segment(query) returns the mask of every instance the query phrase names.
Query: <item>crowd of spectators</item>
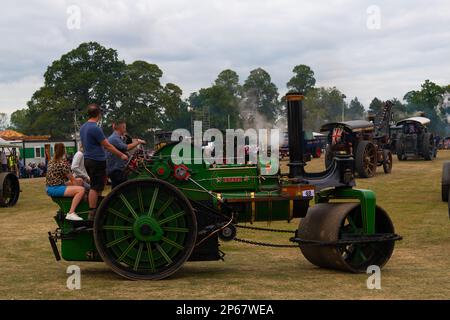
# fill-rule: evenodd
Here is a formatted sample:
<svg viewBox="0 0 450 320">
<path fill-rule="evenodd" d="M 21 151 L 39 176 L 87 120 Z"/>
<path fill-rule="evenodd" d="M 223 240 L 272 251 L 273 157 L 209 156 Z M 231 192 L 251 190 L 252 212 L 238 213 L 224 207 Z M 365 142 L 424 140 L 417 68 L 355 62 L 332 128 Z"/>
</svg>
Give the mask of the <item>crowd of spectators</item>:
<svg viewBox="0 0 450 320">
<path fill-rule="evenodd" d="M 34 178 L 45 177 L 47 173 L 48 160 L 43 161 L 39 162 L 27 161 L 24 165 L 24 159 L 20 158 L 18 161 L 18 172 L 19 178 Z M 73 155 L 68 155 L 67 158 L 67 162 L 70 163 L 72 162 Z M 3 165 L 0 171 L 12 171 L 8 169 L 4 170 Z"/>
<path fill-rule="evenodd" d="M 22 178 L 30 178 L 45 177 L 47 170 L 47 165 L 43 162 L 38 163 L 32 162 L 28 163 L 27 162 L 25 166 L 24 163 L 23 159 L 19 159 L 19 177 Z"/>
</svg>

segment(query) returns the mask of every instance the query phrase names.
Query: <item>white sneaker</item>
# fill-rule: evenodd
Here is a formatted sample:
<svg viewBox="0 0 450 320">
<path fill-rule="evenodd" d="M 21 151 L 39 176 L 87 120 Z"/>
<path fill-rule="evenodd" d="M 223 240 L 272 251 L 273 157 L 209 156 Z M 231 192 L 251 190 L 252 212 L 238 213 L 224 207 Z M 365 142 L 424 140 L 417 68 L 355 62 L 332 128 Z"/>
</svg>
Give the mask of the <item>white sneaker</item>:
<svg viewBox="0 0 450 320">
<path fill-rule="evenodd" d="M 81 221 L 84 219 L 80 217 L 75 213 L 73 212 L 74 213 L 69 213 L 67 214 L 65 219 L 67 220 L 76 221 Z"/>
</svg>

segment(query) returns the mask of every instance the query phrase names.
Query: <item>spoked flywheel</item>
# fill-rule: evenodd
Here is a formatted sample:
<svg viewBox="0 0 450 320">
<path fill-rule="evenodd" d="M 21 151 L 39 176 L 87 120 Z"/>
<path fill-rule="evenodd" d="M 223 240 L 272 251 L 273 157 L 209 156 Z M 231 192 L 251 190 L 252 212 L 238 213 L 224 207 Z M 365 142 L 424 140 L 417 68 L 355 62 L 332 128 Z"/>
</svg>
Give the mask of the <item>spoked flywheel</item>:
<svg viewBox="0 0 450 320">
<path fill-rule="evenodd" d="M 355 273 L 366 272 L 368 266 L 372 265 L 376 265 L 380 267 L 384 266 L 391 257 L 394 247 L 395 242 L 386 238 L 378 237 L 379 241 L 367 242 L 362 241 L 358 242 L 358 239 L 368 239 L 364 234 L 360 207 L 359 203 L 325 203 L 323 204 L 318 204 L 311 208 L 305 218 L 301 220 L 298 232 L 296 237 L 306 240 L 328 243 L 337 243 L 334 245 L 301 245 L 300 249 L 307 260 L 320 267 L 342 270 Z M 377 206 L 375 220 L 375 231 L 377 235 L 394 235 L 394 228 L 392 223 L 386 212 Z"/>
<path fill-rule="evenodd" d="M 20 188 L 19 181 L 16 175 L 12 173 L 0 173 L 0 207 L 9 207 L 13 206 L 17 203 L 20 193 Z"/>
<path fill-rule="evenodd" d="M 144 279 L 153 280 L 165 278 L 177 271 L 190 256 L 195 244 L 197 232 L 197 225 L 194 212 L 188 199 L 176 188 L 167 182 L 156 179 L 140 179 L 127 181 L 114 189 L 101 203 L 97 211 L 94 224 L 94 237 L 97 250 L 104 261 L 117 273 L 129 279 Z"/>
</svg>

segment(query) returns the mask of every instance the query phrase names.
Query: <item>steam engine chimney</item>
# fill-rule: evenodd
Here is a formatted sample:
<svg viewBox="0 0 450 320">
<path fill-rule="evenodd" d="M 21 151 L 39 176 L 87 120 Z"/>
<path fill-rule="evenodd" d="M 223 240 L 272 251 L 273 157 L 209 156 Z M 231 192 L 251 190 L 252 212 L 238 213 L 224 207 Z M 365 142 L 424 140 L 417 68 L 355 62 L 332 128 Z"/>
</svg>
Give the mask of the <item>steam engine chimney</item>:
<svg viewBox="0 0 450 320">
<path fill-rule="evenodd" d="M 304 169 L 305 164 L 304 161 L 304 150 L 303 127 L 303 116 L 302 112 L 304 95 L 300 93 L 289 93 L 286 95 L 287 109 L 288 135 L 289 145 L 289 153 L 290 161 L 288 165 L 289 167 L 289 177 L 294 178 L 299 178 L 303 177 L 305 172 Z"/>
</svg>

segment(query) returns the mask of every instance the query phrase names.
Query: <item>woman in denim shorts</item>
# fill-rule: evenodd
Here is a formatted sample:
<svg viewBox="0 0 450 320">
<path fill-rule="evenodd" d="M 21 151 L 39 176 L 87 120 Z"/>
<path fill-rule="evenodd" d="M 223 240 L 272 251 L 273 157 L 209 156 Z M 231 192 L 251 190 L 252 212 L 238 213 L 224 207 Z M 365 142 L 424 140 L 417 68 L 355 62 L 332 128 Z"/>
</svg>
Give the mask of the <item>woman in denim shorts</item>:
<svg viewBox="0 0 450 320">
<path fill-rule="evenodd" d="M 85 191 L 84 187 L 82 185 L 82 179 L 76 179 L 71 172 L 69 163 L 65 159 L 65 147 L 63 143 L 59 143 L 55 144 L 55 151 L 54 158 L 49 161 L 46 178 L 46 188 L 47 194 L 51 197 L 73 197 L 72 203 L 69 212 L 66 216 L 67 220 L 79 221 L 84 220 L 75 213 L 76 208 L 83 198 Z"/>
</svg>

